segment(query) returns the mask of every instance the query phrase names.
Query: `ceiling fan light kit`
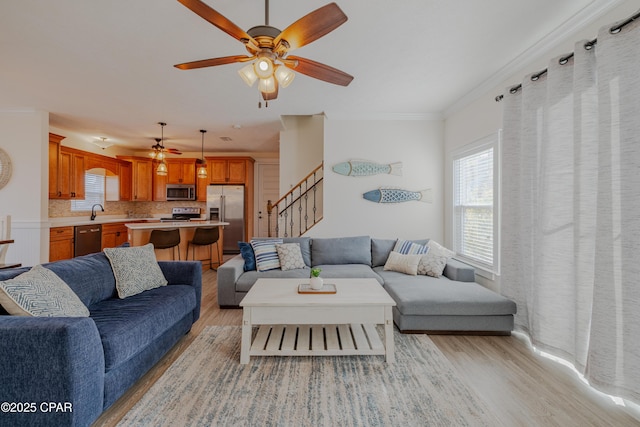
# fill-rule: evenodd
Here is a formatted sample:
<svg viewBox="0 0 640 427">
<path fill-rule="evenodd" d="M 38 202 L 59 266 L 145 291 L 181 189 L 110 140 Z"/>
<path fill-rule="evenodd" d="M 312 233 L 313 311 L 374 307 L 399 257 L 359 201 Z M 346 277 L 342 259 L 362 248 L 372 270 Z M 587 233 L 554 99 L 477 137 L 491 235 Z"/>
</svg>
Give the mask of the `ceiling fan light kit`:
<svg viewBox="0 0 640 427">
<path fill-rule="evenodd" d="M 160 176 L 166 176 L 168 173 L 168 169 L 166 164 L 164 160 L 165 156 L 164 155 L 163 132 L 164 126 L 166 126 L 166 123 L 162 122 L 158 122 L 159 125 L 161 125 L 161 137 L 159 145 L 160 145 L 159 156 L 160 154 L 160 162 L 156 170 L 156 174 Z"/>
<path fill-rule="evenodd" d="M 265 25 L 255 26 L 246 32 L 222 15 L 200 0 L 177 0 L 198 15 L 245 45 L 246 49 L 251 56 L 239 55 L 194 61 L 175 65 L 177 68 L 185 70 L 242 62 L 251 62 L 237 71 L 245 83 L 251 87 L 258 81 L 258 89 L 265 101 L 276 99 L 279 86 L 285 88 L 290 85 L 296 75 L 292 70 L 335 85 L 347 86 L 353 80 L 353 76 L 332 67 L 301 57 L 287 57 L 289 51 L 306 45 L 324 36 L 346 22 L 348 18 L 335 3 L 330 3 L 304 16 L 282 31 L 268 25 L 268 0 L 265 0 Z"/>
<path fill-rule="evenodd" d="M 200 165 L 199 166 L 197 170 L 197 177 L 200 178 L 207 178 L 207 168 L 206 161 L 204 158 L 204 134 L 208 131 L 201 129 L 200 131 L 202 135 L 201 155 L 201 159 L 199 159 L 195 162 Z"/>
</svg>

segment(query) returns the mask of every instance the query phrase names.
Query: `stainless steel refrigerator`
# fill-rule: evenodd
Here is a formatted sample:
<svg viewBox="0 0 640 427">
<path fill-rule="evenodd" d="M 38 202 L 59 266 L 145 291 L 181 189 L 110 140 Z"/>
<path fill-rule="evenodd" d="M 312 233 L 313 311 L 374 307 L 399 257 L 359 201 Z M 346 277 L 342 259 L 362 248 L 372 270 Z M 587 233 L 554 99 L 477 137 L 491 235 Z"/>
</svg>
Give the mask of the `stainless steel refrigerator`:
<svg viewBox="0 0 640 427">
<path fill-rule="evenodd" d="M 238 241 L 246 241 L 245 232 L 245 228 L 244 185 L 209 185 L 207 188 L 207 210 L 210 220 L 217 220 L 230 223 L 224 227 L 223 236 L 223 253 L 228 254 L 234 254 L 239 253 Z"/>
</svg>

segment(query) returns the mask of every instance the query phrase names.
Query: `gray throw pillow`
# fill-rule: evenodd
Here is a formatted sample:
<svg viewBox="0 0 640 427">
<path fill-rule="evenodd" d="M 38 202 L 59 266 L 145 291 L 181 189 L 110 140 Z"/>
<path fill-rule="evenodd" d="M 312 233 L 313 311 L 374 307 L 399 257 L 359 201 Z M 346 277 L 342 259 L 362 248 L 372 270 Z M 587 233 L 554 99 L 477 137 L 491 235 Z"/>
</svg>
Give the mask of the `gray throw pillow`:
<svg viewBox="0 0 640 427">
<path fill-rule="evenodd" d="M 87 308 L 69 286 L 58 276 L 50 270 L 40 265 L 36 265 L 28 271 L 12 279 L 0 282 L 0 304 L 9 314 L 14 315 L 45 317 L 88 317 L 90 313 Z"/>
<path fill-rule="evenodd" d="M 104 249 L 105 254 L 109 260 L 115 277 L 118 295 L 121 299 L 138 294 L 144 291 L 167 285 L 167 281 L 158 265 L 154 250 L 153 244 L 150 243 L 143 246 L 107 248 Z"/>
<path fill-rule="evenodd" d="M 363 264 L 371 266 L 371 238 L 368 236 L 356 236 L 354 237 L 326 238 L 313 238 L 311 243 L 312 259 L 313 265 L 322 265 Z"/>
</svg>

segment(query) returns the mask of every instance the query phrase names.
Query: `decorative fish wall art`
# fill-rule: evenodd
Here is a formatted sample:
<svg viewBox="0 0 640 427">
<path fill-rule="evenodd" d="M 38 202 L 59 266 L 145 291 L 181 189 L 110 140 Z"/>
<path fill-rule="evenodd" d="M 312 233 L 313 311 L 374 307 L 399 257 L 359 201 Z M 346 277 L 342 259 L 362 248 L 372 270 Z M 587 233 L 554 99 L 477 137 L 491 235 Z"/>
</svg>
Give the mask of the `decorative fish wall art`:
<svg viewBox="0 0 640 427">
<path fill-rule="evenodd" d="M 389 164 L 381 164 L 364 160 L 350 160 L 350 161 L 339 163 L 333 166 L 333 171 L 341 175 L 348 176 L 359 177 L 375 175 L 379 174 L 402 175 L 402 162 L 397 162 Z"/>
<path fill-rule="evenodd" d="M 378 203 L 398 203 L 412 201 L 417 201 L 427 203 L 432 203 L 432 193 L 431 189 L 427 189 L 419 191 L 412 191 L 403 189 L 389 188 L 382 188 L 369 191 L 363 194 L 363 198 L 370 201 Z"/>
</svg>

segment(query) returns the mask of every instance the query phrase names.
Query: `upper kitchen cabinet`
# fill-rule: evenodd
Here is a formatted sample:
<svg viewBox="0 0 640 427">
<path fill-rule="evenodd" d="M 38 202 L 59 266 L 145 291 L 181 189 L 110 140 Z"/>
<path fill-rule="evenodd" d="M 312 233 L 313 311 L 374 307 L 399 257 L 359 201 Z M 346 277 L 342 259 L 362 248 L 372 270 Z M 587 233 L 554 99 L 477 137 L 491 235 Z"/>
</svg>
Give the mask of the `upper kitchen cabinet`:
<svg viewBox="0 0 640 427">
<path fill-rule="evenodd" d="M 246 157 L 212 158 L 208 157 L 206 159 L 208 164 L 209 182 L 212 184 L 243 184 L 247 183 L 247 179 L 250 173 L 252 175 L 254 159 Z"/>
<path fill-rule="evenodd" d="M 58 173 L 60 154 L 60 143 L 65 137 L 51 133 L 49 133 L 49 198 L 52 199 L 61 197 L 62 193 L 59 188 L 58 177 Z"/>
<path fill-rule="evenodd" d="M 64 137 L 50 133 L 49 136 L 49 198 L 54 199 L 84 199 L 85 195 L 84 184 L 84 176 L 86 168 L 86 156 L 82 151 L 60 146 L 60 142 Z"/>
<path fill-rule="evenodd" d="M 153 175 L 154 169 L 152 160 L 144 157 L 126 156 L 117 156 L 119 159 L 131 162 L 132 172 L 132 196 L 131 200 L 136 201 L 152 201 L 153 189 Z"/>
<path fill-rule="evenodd" d="M 132 163 L 125 161 L 119 161 L 118 164 L 118 172 L 120 191 L 120 201 L 132 201 Z"/>
<path fill-rule="evenodd" d="M 196 176 L 195 159 L 167 159 L 166 162 L 168 170 L 167 179 L 168 184 L 196 184 Z"/>
</svg>

